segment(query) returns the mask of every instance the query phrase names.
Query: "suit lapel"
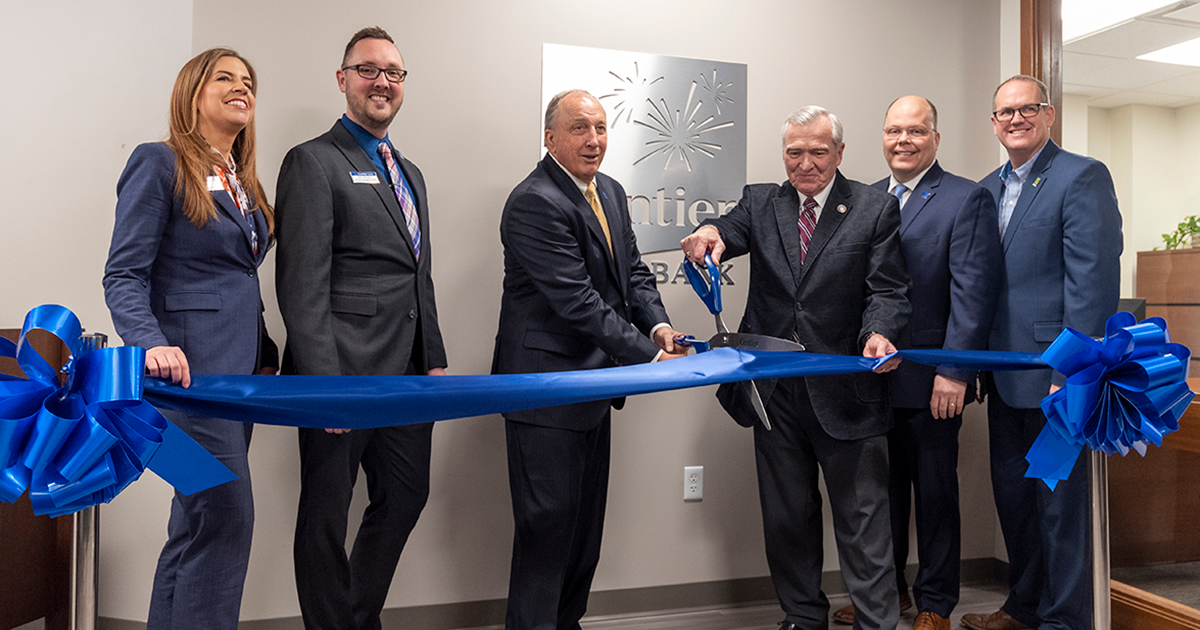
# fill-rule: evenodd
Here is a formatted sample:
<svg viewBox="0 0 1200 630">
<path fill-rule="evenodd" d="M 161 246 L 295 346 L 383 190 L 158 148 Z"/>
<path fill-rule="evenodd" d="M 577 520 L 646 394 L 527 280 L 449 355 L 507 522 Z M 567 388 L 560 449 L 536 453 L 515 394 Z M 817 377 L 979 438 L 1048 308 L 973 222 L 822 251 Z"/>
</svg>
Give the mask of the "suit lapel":
<svg viewBox="0 0 1200 630">
<path fill-rule="evenodd" d="M 935 162 L 911 193 L 907 202 L 901 210 L 901 220 L 900 235 L 902 236 L 913 223 L 917 217 L 926 206 L 935 196 L 944 172 L 939 165 Z"/>
<path fill-rule="evenodd" d="M 847 214 L 853 210 L 851 191 L 839 171 L 831 184 L 833 188 L 823 207 L 811 240 L 807 252 L 800 278 L 800 284 L 820 255 L 826 244 L 831 240 Z"/>
<path fill-rule="evenodd" d="M 378 168 L 340 121 L 335 123 L 332 130 L 334 143 L 338 150 L 347 158 L 354 172 L 377 172 Z M 380 184 L 369 185 L 374 191 L 406 243 L 407 251 L 415 258 L 415 253 L 412 247 L 411 237 L 406 229 L 404 215 L 394 190 L 387 182 L 388 177 L 386 173 L 377 173 Z M 348 172 L 345 176 L 350 177 Z"/>
<path fill-rule="evenodd" d="M 1048 140 L 1037 160 L 1032 167 L 1026 178 L 1003 237 L 1003 248 L 1006 252 L 1020 224 L 1028 212 L 1038 193 L 1044 186 L 1049 177 L 1048 172 L 1052 165 L 1053 159 L 1059 150 L 1053 140 Z M 1002 187 L 997 203 L 999 205 L 1004 196 Z"/>
<path fill-rule="evenodd" d="M 800 210 L 798 196 L 786 194 L 773 199 L 775 217 L 787 261 L 791 269 L 796 286 L 799 285 L 802 270 L 798 221 Z M 788 185 L 782 190 L 789 191 L 795 191 Z"/>
<path fill-rule="evenodd" d="M 228 192 L 222 188 L 221 190 L 213 191 L 211 194 L 218 208 L 237 225 L 243 235 L 247 248 L 253 258 L 254 252 L 253 236 L 250 223 L 243 216 L 241 211 L 237 206 Z M 252 221 L 254 216 L 248 215 Z"/>
<path fill-rule="evenodd" d="M 613 236 L 613 248 L 611 256 L 608 249 L 608 243 L 598 218 L 572 178 L 547 154 L 543 160 L 544 169 L 550 174 L 551 178 L 583 217 L 584 222 L 592 236 L 599 244 L 604 256 L 606 256 L 610 273 L 618 280 L 623 277 L 619 272 L 619 266 L 614 259 L 619 251 L 623 251 L 623 246 L 618 249 L 617 236 L 620 232 L 613 227 L 612 213 L 617 211 L 612 200 L 602 193 L 599 183 L 599 179 L 597 175 L 597 193 L 601 198 L 601 204 L 609 224 L 610 232 Z M 622 295 L 626 292 L 624 283 L 618 282 Z"/>
</svg>

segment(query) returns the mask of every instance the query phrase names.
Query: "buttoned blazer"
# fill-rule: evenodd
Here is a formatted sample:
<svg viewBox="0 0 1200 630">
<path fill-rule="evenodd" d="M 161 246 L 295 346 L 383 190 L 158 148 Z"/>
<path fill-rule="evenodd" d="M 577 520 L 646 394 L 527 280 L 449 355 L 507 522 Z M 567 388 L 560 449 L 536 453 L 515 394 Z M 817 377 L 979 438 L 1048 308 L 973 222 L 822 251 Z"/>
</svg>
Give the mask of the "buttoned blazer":
<svg viewBox="0 0 1200 630">
<path fill-rule="evenodd" d="M 199 228 L 183 214 L 183 197 L 175 193 L 176 156 L 170 146 L 160 142 L 136 146 L 117 184 L 118 197 L 114 229 L 103 280 L 105 297 L 115 328 L 125 344 L 144 347 L 177 346 L 185 353 L 191 373 L 224 374 L 252 374 L 259 355 L 262 307 L 257 271 L 269 247 L 268 227 L 261 211 L 248 215 L 261 244 L 255 254 L 251 226 L 224 188 L 211 193 L 218 213 Z"/>
<path fill-rule="evenodd" d="M 1002 274 L 1002 259 L 995 202 L 984 188 L 973 181 L 948 173 L 935 161 L 914 188 L 901 212 L 900 238 L 902 251 L 911 280 L 912 315 L 909 325 L 895 343 L 898 349 L 915 348 L 961 350 L 985 350 L 991 330 Z M 973 385 L 976 372 L 945 367 L 935 368 L 904 360 L 897 369 L 887 374 L 892 406 L 908 408 L 928 408 L 935 372 Z M 887 177 L 872 186 L 886 193 L 890 181 Z"/>
<path fill-rule="evenodd" d="M 1028 174 L 1002 240 L 1004 271 L 989 348 L 996 351 L 1043 352 L 1066 326 L 1090 336 L 1103 336 L 1107 318 L 1116 311 L 1119 296 L 1120 258 L 1123 247 L 1122 224 L 1110 171 L 1099 161 L 1063 150 L 1049 140 Z M 1052 378 L 1051 370 L 997 371 L 993 375 L 1001 397 L 1013 408 L 1035 408 L 1048 393 Z M 991 194 L 998 208 L 1004 187 L 998 168 L 980 182 Z M 1065 377 L 1054 372 L 1053 381 L 1060 386 Z"/>
<path fill-rule="evenodd" d="M 448 365 L 438 322 L 431 268 L 429 212 L 425 185 L 420 169 L 402 156 L 397 161 L 412 190 L 421 229 L 420 258 L 415 255 L 402 210 L 385 173 L 381 173 L 339 120 L 326 134 L 292 148 L 283 160 L 277 186 L 277 225 L 276 292 L 288 335 L 283 360 L 284 373 L 331 375 L 404 374 L 411 357 L 420 373 Z M 353 178 L 351 173 L 375 173 L 375 183 Z M 421 358 L 411 356 L 418 339 Z"/>
<path fill-rule="evenodd" d="M 612 238 L 611 255 L 598 219 L 571 177 L 548 154 L 509 195 L 500 220 L 500 235 L 504 250 L 504 287 L 492 369 L 497 374 L 541 372 L 603 368 L 651 361 L 659 350 L 647 335 L 657 323 L 669 323 L 651 272 L 641 260 L 628 211 L 625 191 L 615 180 L 599 172 L 594 179 Z M 619 407 L 623 399 L 573 404 L 504 414 L 509 420 L 558 428 L 588 430 L 598 425 L 611 401 Z"/>
<path fill-rule="evenodd" d="M 838 172 L 813 234 L 805 261 L 801 263 L 798 223 L 800 198 L 790 183 L 747 185 L 737 206 L 726 215 L 703 223 L 717 227 L 726 246 L 722 260 L 750 254 L 750 277 L 746 309 L 738 331 L 799 340 L 809 352 L 861 356 L 861 339 L 867 332 L 877 332 L 892 340 L 897 339 L 909 320 L 908 281 L 900 249 L 898 203 L 893 196 L 845 178 Z M 884 434 L 893 424 L 882 375 L 862 374 L 805 377 L 815 416 L 827 432 L 836 439 L 856 439 Z M 758 421 L 744 386 L 729 384 L 718 387 L 718 398 L 738 423 L 748 427 Z M 764 402 L 773 394 L 776 380 L 757 381 Z"/>
</svg>

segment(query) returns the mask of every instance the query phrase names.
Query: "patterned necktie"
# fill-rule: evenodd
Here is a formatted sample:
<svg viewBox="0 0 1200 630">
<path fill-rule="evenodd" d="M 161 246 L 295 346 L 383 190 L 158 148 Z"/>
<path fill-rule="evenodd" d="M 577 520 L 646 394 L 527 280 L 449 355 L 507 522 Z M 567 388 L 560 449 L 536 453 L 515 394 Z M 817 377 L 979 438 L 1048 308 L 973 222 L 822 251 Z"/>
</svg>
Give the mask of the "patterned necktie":
<svg viewBox="0 0 1200 630">
<path fill-rule="evenodd" d="M 405 216 L 405 224 L 411 238 L 415 256 L 419 259 L 420 249 L 420 228 L 416 210 L 412 195 L 405 181 L 401 179 L 400 171 L 387 142 L 380 142 L 378 149 L 388 170 L 390 180 L 396 196 Z"/>
<path fill-rule="evenodd" d="M 588 202 L 600 224 L 608 245 L 610 255 L 612 255 L 612 240 L 605 213 L 600 203 L 597 193 L 596 185 L 594 181 L 589 183 L 584 196 Z"/>
<path fill-rule="evenodd" d="M 805 261 L 807 251 L 811 238 L 816 226 L 816 220 L 815 209 L 818 204 L 812 197 L 806 197 L 798 222 L 801 248 L 801 263 Z"/>
<path fill-rule="evenodd" d="M 903 184 L 897 184 L 893 190 L 893 194 L 897 199 L 899 203 L 902 209 L 904 205 L 904 195 L 908 188 Z"/>
</svg>

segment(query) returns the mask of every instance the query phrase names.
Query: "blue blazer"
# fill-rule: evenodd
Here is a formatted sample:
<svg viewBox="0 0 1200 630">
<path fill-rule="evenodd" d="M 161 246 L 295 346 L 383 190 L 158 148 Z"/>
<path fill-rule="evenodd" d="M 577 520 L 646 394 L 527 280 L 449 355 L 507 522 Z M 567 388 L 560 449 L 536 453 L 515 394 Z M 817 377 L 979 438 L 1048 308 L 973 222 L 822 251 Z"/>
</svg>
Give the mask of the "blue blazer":
<svg viewBox="0 0 1200 630">
<path fill-rule="evenodd" d="M 250 213 L 259 241 L 258 254 L 254 253 L 250 225 L 224 189 L 212 193 L 218 214 L 199 229 L 182 213 L 183 198 L 175 194 L 175 154 L 165 143 L 146 143 L 135 148 L 117 184 L 118 201 L 113 235 L 103 281 L 105 296 L 116 331 L 126 344 L 144 347 L 177 346 L 183 350 L 193 373 L 226 374 L 252 374 L 259 355 L 262 307 L 257 272 L 269 246 L 268 227 L 261 211 Z"/>
<path fill-rule="evenodd" d="M 570 176 L 548 154 L 511 193 L 501 216 L 500 231 L 504 251 L 504 289 L 492 368 L 496 374 L 580 370 L 650 362 L 659 350 L 647 335 L 656 324 L 669 322 L 651 272 L 642 261 L 632 228 L 624 189 L 613 179 L 599 172 L 594 178 L 612 237 L 611 255 L 598 219 Z M 507 413 L 508 420 L 558 428 L 589 430 L 599 424 L 611 402 L 619 408 L 623 398 Z"/>
<path fill-rule="evenodd" d="M 1005 271 L 989 346 L 993 350 L 1028 352 L 1043 352 L 1066 326 L 1090 336 L 1103 336 L 1106 319 L 1116 311 L 1119 294 L 1120 257 L 1123 247 L 1121 220 L 1110 172 L 1100 161 L 1063 150 L 1049 140 L 1031 169 L 1002 240 Z M 1004 402 L 1015 408 L 1035 408 L 1048 393 L 1052 377 L 1050 370 L 994 372 L 995 383 Z M 998 168 L 980 182 L 991 194 L 998 208 L 1004 187 Z M 1062 385 L 1065 377 L 1054 372 L 1054 384 Z"/>
<path fill-rule="evenodd" d="M 922 348 L 965 350 L 986 350 L 996 307 L 1002 272 L 1002 259 L 995 202 L 985 189 L 970 180 L 948 173 L 935 161 L 911 193 L 901 212 L 900 236 L 902 250 L 912 284 L 911 292 L 912 314 L 909 325 L 895 342 L 897 349 Z M 935 373 L 973 384 L 976 372 L 950 368 L 935 368 L 906 361 L 887 375 L 892 406 L 906 408 L 928 408 Z M 887 193 L 889 179 L 885 178 L 872 186 Z"/>
</svg>

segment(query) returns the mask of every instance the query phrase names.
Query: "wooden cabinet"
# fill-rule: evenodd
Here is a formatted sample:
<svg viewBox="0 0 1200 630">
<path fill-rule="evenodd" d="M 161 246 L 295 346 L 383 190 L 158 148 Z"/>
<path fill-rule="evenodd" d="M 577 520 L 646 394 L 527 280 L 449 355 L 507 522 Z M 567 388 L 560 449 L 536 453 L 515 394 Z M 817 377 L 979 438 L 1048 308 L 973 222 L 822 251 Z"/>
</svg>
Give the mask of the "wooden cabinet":
<svg viewBox="0 0 1200 630">
<path fill-rule="evenodd" d="M 43 516 L 34 516 L 27 493 L 16 503 L 0 503 L 0 630 L 8 630 L 45 617 L 46 630 L 64 630 L 69 627 L 70 614 L 72 562 L 72 547 L 74 540 L 74 524 L 71 515 L 53 519 Z M 50 335 L 33 331 L 30 336 L 33 346 L 52 365 L 62 365 L 66 360 L 66 350 L 62 343 Z M 14 360 L 0 357 L 0 374 L 24 376 Z M 0 330 L 0 335 L 16 341 L 20 330 Z"/>
</svg>

